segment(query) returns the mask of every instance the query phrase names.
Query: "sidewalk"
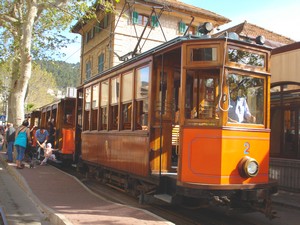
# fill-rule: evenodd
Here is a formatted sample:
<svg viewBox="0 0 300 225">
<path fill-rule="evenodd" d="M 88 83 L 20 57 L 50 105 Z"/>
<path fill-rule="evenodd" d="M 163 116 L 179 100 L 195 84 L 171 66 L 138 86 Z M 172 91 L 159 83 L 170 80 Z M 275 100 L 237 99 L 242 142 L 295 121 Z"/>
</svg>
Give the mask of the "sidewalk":
<svg viewBox="0 0 300 225">
<path fill-rule="evenodd" d="M 161 225 L 174 224 L 147 211 L 111 202 L 92 192 L 83 185 L 75 178 L 67 174 L 52 166 L 38 166 L 31 169 L 27 167 L 21 170 L 17 170 L 15 163 L 6 163 L 6 155 L 2 151 L 0 154 L 0 159 L 3 164 L 7 164 L 6 168 L 9 172 L 17 181 L 22 188 L 33 201 L 40 207 L 41 211 L 47 215 L 51 224 L 60 225 L 64 225 L 99 224 L 103 224 L 107 225 L 112 224 L 125 224 Z"/>
<path fill-rule="evenodd" d="M 287 191 L 280 190 L 279 189 L 278 194 L 274 195 L 272 198 L 273 203 L 276 204 L 281 205 L 285 207 L 289 207 L 293 208 L 298 209 L 300 210 L 300 193 L 287 192 Z"/>
</svg>

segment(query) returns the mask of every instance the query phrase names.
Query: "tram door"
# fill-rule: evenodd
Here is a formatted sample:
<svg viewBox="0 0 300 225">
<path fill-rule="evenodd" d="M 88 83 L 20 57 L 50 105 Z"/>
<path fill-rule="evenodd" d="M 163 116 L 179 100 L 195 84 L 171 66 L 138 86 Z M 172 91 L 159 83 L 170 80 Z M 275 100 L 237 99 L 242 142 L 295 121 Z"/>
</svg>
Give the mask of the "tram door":
<svg viewBox="0 0 300 225">
<path fill-rule="evenodd" d="M 164 65 L 163 68 L 159 66 L 156 69 L 155 92 L 154 117 L 154 124 L 152 128 L 154 130 L 153 135 L 151 138 L 151 145 L 152 153 L 151 157 L 152 163 L 152 172 L 156 173 L 157 172 L 161 171 L 162 173 L 167 172 L 176 172 L 177 160 L 177 155 L 179 144 L 179 135 L 178 112 L 179 108 L 178 107 L 180 83 L 180 70 L 170 66 Z"/>
<path fill-rule="evenodd" d="M 75 154 L 74 159 L 76 163 L 78 162 L 81 155 L 81 141 L 82 123 L 82 118 L 83 100 L 83 89 L 79 89 L 78 91 L 77 89 L 76 109 L 75 122 Z"/>
</svg>

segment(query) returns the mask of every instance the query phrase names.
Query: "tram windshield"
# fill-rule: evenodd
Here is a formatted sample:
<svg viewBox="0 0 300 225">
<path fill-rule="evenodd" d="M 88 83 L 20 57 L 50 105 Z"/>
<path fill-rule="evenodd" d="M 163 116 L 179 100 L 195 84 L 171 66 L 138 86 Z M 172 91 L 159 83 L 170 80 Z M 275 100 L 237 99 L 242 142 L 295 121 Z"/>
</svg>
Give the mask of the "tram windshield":
<svg viewBox="0 0 300 225">
<path fill-rule="evenodd" d="M 232 73 L 227 74 L 227 82 L 229 89 L 229 95 L 228 104 L 229 102 L 228 111 L 228 123 L 240 123 L 263 124 L 264 122 L 264 94 L 265 90 L 264 79 L 256 77 L 249 76 Z"/>
<path fill-rule="evenodd" d="M 217 111 L 218 100 L 219 90 L 219 76 L 218 71 L 210 70 L 188 70 L 187 73 L 186 89 L 185 102 L 185 118 L 197 120 L 197 124 L 204 125 L 218 125 L 219 117 Z"/>
</svg>

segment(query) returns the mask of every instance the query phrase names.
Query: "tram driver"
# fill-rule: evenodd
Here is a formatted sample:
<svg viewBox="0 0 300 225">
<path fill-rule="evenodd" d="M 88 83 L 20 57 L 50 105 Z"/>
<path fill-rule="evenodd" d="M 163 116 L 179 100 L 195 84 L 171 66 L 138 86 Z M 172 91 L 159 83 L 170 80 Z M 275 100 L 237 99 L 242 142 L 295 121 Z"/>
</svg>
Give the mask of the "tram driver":
<svg viewBox="0 0 300 225">
<path fill-rule="evenodd" d="M 255 123 L 256 119 L 250 112 L 246 99 L 243 95 L 243 90 L 241 89 L 236 85 L 234 85 L 232 89 L 230 91 L 229 108 L 228 115 L 228 120 L 229 122 L 240 123 Z"/>
</svg>

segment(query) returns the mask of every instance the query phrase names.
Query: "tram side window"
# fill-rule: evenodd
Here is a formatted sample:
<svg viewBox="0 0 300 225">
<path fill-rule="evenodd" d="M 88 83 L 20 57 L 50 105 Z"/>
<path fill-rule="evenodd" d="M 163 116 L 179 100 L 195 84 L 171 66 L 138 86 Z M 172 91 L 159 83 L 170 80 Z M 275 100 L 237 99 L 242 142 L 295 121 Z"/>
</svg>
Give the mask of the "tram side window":
<svg viewBox="0 0 300 225">
<path fill-rule="evenodd" d="M 147 130 L 148 128 L 148 101 L 149 81 L 149 75 L 150 71 L 148 66 L 136 70 L 135 82 L 136 86 L 135 90 L 136 90 L 135 94 L 136 104 L 136 112 L 135 110 L 136 118 L 135 129 L 138 130 Z"/>
<path fill-rule="evenodd" d="M 77 104 L 78 108 L 77 109 L 77 123 L 78 127 L 82 127 L 82 114 L 83 98 L 83 91 L 81 90 L 80 89 L 77 93 L 78 99 Z"/>
<path fill-rule="evenodd" d="M 85 99 L 84 116 L 84 126 L 83 130 L 89 130 L 90 118 L 90 113 L 91 103 L 90 105 L 91 99 L 91 87 L 89 87 L 85 89 Z"/>
<path fill-rule="evenodd" d="M 111 86 L 110 91 L 111 89 L 110 109 L 110 130 L 117 130 L 118 128 L 119 119 L 118 114 L 118 107 L 120 91 L 120 78 L 118 77 L 111 79 Z"/>
<path fill-rule="evenodd" d="M 107 129 L 108 119 L 107 109 L 108 101 L 108 81 L 106 80 L 101 83 L 101 90 L 100 109 L 100 118 L 101 124 L 100 128 L 101 130 L 105 130 Z"/>
<path fill-rule="evenodd" d="M 97 130 L 98 119 L 97 119 L 99 99 L 99 85 L 97 84 L 98 85 L 94 85 L 92 91 L 92 101 L 91 118 L 91 130 Z"/>
<path fill-rule="evenodd" d="M 230 73 L 227 77 L 227 82 L 229 89 L 229 94 L 228 123 L 245 123 L 260 124 L 264 124 L 264 99 L 265 87 L 263 78 L 254 77 L 235 73 Z"/>
<path fill-rule="evenodd" d="M 122 78 L 122 101 L 121 99 L 122 105 L 121 104 L 122 110 L 122 129 L 127 130 L 131 130 L 132 114 L 132 98 L 133 94 L 132 90 L 133 86 L 133 72 L 129 72 L 131 73 L 124 74 Z"/>
<path fill-rule="evenodd" d="M 187 74 L 185 104 L 186 104 L 185 111 L 185 117 L 188 119 L 195 119 L 208 120 L 202 124 L 205 125 L 214 125 L 215 123 L 213 119 L 219 119 L 217 112 L 217 104 L 218 100 L 217 97 L 219 94 L 219 80 L 216 75 L 209 75 L 209 72 L 198 70 L 194 71 L 188 71 Z"/>
</svg>

